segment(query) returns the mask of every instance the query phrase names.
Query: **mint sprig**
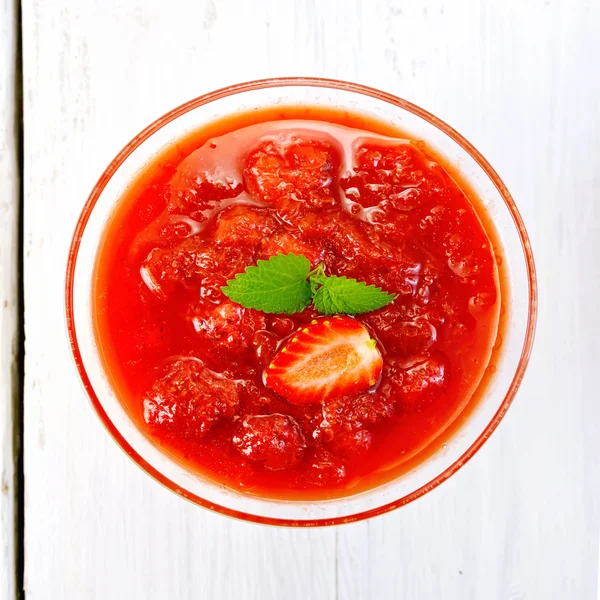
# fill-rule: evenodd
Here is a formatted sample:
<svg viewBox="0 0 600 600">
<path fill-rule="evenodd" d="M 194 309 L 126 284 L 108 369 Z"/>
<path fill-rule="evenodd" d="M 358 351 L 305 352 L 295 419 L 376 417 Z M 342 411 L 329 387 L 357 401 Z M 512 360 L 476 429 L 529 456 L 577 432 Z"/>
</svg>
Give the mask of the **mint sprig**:
<svg viewBox="0 0 600 600">
<path fill-rule="evenodd" d="M 227 297 L 247 308 L 253 308 L 268 313 L 280 313 L 291 314 L 303 311 L 312 302 L 316 310 L 325 315 L 342 314 L 356 315 L 379 309 L 393 301 L 395 295 L 386 292 L 375 286 L 344 277 L 326 275 L 323 263 L 310 272 L 310 261 L 304 256 L 290 253 L 272 256 L 269 260 L 258 260 L 256 266 L 250 266 L 220 289 Z"/>
</svg>

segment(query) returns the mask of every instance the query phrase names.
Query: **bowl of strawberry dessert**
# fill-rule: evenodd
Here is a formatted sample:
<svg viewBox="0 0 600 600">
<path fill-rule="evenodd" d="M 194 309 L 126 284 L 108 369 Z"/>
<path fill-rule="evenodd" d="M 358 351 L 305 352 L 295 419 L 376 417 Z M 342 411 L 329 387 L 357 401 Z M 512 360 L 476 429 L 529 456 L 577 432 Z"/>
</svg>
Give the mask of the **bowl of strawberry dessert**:
<svg viewBox="0 0 600 600">
<path fill-rule="evenodd" d="M 296 78 L 250 82 L 209 93 L 169 112 L 138 135 L 117 156 L 98 181 L 79 218 L 69 254 L 66 290 L 67 329 L 76 367 L 94 409 L 116 442 L 142 469 L 177 494 L 213 511 L 260 523 L 303 526 L 345 523 L 384 513 L 422 496 L 456 472 L 487 440 L 509 407 L 525 371 L 533 339 L 536 310 L 535 270 L 528 237 L 514 202 L 493 168 L 464 138 L 436 117 L 400 98 L 355 84 L 328 80 Z"/>
</svg>

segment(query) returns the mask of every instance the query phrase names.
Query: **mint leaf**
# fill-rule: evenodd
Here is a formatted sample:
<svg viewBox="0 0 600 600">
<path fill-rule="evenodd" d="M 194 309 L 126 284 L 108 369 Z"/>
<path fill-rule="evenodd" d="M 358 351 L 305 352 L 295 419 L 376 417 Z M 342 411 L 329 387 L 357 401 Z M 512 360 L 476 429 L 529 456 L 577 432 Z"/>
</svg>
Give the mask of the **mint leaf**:
<svg viewBox="0 0 600 600">
<path fill-rule="evenodd" d="M 281 313 L 290 314 L 301 312 L 309 305 L 312 294 L 311 287 L 307 280 L 310 272 L 310 261 L 303 255 L 298 256 L 290 253 L 273 256 L 268 260 L 258 260 L 256 266 L 250 266 L 246 268 L 244 273 L 237 274 L 234 279 L 228 281 L 226 286 L 221 287 L 221 291 L 229 298 L 247 308 L 252 308 L 260 310 L 266 313 Z"/>
<path fill-rule="evenodd" d="M 360 314 L 379 309 L 392 302 L 395 296 L 384 291 L 373 285 L 368 285 L 364 282 L 358 282 L 354 279 L 349 279 L 344 276 L 328 276 L 314 293 L 313 302 L 314 307 L 322 314 L 331 315 L 339 313 L 352 314 Z"/>
</svg>

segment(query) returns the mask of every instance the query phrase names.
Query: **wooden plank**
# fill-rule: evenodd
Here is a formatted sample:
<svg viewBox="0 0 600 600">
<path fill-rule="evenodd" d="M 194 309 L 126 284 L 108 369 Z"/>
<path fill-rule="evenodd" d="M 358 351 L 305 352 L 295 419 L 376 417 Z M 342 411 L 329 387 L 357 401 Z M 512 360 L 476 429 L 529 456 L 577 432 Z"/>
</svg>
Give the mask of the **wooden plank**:
<svg viewBox="0 0 600 600">
<path fill-rule="evenodd" d="M 16 82 L 16 19 L 14 1 L 2 0 L 0 4 L 0 221 L 1 225 L 0 246 L 0 587 L 3 597 L 14 598 L 16 593 L 16 556 L 17 550 L 16 527 L 16 504 L 17 486 L 16 463 L 18 386 L 18 290 L 18 276 L 17 272 L 19 193 L 18 138 L 16 122 L 17 114 L 15 86 Z"/>
<path fill-rule="evenodd" d="M 456 598 L 591 598 L 596 588 L 600 518 L 599 409 L 592 373 L 600 357 L 595 337 L 598 331 L 596 260 L 600 250 L 594 229 L 599 222 L 600 106 L 598 102 L 598 3 L 541 0 L 504 2 L 357 0 L 279 2 L 271 0 L 174 1 L 167 6 L 158 0 L 33 2 L 23 5 L 25 78 L 26 314 L 27 336 L 25 437 L 26 507 L 26 592 L 32 598 L 317 598 Z M 86 401 L 72 368 L 61 318 L 63 274 L 69 238 L 78 213 L 97 176 L 123 144 L 152 119 L 182 101 L 235 81 L 295 73 L 353 79 L 407 97 L 447 120 L 475 143 L 498 169 L 519 203 L 532 236 L 539 268 L 542 304 L 537 345 L 527 379 L 505 422 L 478 456 L 447 484 L 416 503 L 383 518 L 334 530 L 294 531 L 263 528 L 221 518 L 190 506 L 150 481 L 109 440 Z"/>
<path fill-rule="evenodd" d="M 600 481 L 600 407 L 594 374 L 600 353 L 597 341 L 600 319 L 594 307 L 600 290 L 598 278 L 600 195 L 600 106 L 598 102 L 600 41 L 597 34 L 600 6 L 597 2 L 439 2 L 437 12 L 414 3 L 398 14 L 391 8 L 387 19 L 390 35 L 380 43 L 395 50 L 387 62 L 388 82 L 397 81 L 399 90 L 410 72 L 412 98 L 446 119 L 473 142 L 499 171 L 518 203 L 531 235 L 540 281 L 540 312 L 536 344 L 527 377 L 503 424 L 473 461 L 444 485 L 414 505 L 369 523 L 342 529 L 339 535 L 340 596 L 351 600 L 378 597 L 377 589 L 393 589 L 397 598 L 524 599 L 594 598 L 597 584 Z M 361 23 L 366 35 L 373 35 L 376 27 L 368 21 Z M 414 31 L 427 34 L 427 42 L 416 44 Z"/>
<path fill-rule="evenodd" d="M 97 177 L 120 148 L 144 126 L 171 107 L 226 83 L 249 78 L 243 64 L 239 64 L 228 31 L 233 9 L 241 14 L 236 39 L 243 39 L 247 28 L 266 33 L 266 5 L 234 4 L 222 9 L 210 0 L 180 4 L 167 10 L 162 2 L 77 2 L 64 0 L 57 3 L 33 2 L 23 3 L 25 107 L 25 220 L 27 323 L 25 439 L 26 505 L 26 564 L 25 585 L 27 598 L 50 600 L 71 598 L 147 600 L 153 598 L 252 598 L 279 597 L 291 600 L 335 596 L 335 531 L 286 531 L 240 523 L 201 510 L 157 485 L 126 458 L 104 431 L 81 390 L 69 355 L 62 316 L 66 253 L 75 220 Z M 266 47 L 252 58 L 258 68 L 270 61 Z M 164 45 L 165 30 L 172 41 Z"/>
</svg>

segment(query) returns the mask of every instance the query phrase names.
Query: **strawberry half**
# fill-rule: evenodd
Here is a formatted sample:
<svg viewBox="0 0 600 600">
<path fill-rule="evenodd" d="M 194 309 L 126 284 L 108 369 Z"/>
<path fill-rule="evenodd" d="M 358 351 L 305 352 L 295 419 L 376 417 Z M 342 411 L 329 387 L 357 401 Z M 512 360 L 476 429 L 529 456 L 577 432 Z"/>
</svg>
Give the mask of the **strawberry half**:
<svg viewBox="0 0 600 600">
<path fill-rule="evenodd" d="M 379 377 L 382 369 L 382 357 L 367 329 L 359 321 L 347 316 L 336 316 L 315 319 L 307 326 L 300 328 L 278 352 L 265 371 L 265 384 L 273 390 L 294 404 L 304 404 L 320 402 L 333 397 L 350 395 L 366 391 L 374 385 Z"/>
</svg>

